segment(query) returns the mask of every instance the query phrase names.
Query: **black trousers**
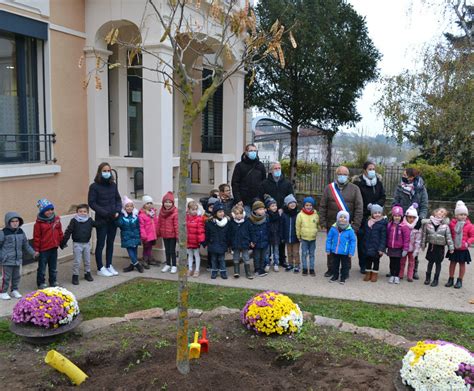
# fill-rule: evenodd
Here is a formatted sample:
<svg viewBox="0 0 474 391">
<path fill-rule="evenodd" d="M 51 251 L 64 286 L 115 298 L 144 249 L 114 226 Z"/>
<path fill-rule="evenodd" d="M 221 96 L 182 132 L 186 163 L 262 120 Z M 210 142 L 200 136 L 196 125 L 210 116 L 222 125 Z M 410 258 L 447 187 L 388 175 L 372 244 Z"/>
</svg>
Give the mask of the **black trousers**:
<svg viewBox="0 0 474 391">
<path fill-rule="evenodd" d="M 399 277 L 400 271 L 400 265 L 401 257 L 390 257 L 390 273 L 392 277 Z"/>
<path fill-rule="evenodd" d="M 281 265 L 285 265 L 286 263 L 286 246 L 284 242 L 279 244 L 279 264 Z"/>
<path fill-rule="evenodd" d="M 363 233 L 361 229 L 357 234 L 357 249 L 358 253 L 359 265 L 360 269 L 362 272 L 366 270 L 367 266 L 367 258 L 368 258 L 365 254 L 363 242 Z M 365 222 L 365 219 L 364 219 L 361 226 L 363 227 Z"/>
<path fill-rule="evenodd" d="M 165 248 L 166 261 L 167 265 L 172 266 L 176 266 L 176 245 L 177 241 L 176 238 L 164 238 L 163 240 Z"/>
<path fill-rule="evenodd" d="M 366 256 L 365 261 L 366 261 L 365 266 L 365 270 L 369 271 L 378 272 L 379 270 L 380 261 L 380 257 L 379 256 L 375 256 L 371 257 L 372 256 Z"/>
<path fill-rule="evenodd" d="M 346 255 L 335 254 L 331 254 L 332 256 L 332 278 L 334 279 L 338 279 L 340 274 L 342 280 L 343 280 L 347 279 L 349 272 L 349 257 Z"/>
</svg>

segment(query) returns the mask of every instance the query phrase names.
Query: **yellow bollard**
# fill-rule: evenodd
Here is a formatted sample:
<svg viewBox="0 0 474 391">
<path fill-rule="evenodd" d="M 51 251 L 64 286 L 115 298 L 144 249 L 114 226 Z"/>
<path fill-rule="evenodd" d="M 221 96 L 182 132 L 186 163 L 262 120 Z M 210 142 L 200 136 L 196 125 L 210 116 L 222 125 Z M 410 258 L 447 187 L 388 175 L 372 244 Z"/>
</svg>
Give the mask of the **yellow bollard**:
<svg viewBox="0 0 474 391">
<path fill-rule="evenodd" d="M 88 377 L 84 372 L 69 360 L 58 352 L 54 350 L 50 350 L 47 354 L 45 358 L 45 363 L 49 365 L 58 371 L 65 374 L 75 385 L 79 385 L 85 381 Z"/>
</svg>

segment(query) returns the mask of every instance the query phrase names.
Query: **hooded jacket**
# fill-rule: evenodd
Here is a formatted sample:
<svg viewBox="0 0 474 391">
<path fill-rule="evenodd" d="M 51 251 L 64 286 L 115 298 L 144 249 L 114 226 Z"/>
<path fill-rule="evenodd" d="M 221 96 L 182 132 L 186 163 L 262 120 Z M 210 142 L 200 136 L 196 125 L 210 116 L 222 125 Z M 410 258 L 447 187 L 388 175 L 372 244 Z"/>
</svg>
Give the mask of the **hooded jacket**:
<svg viewBox="0 0 474 391">
<path fill-rule="evenodd" d="M 120 215 L 116 222 L 117 226 L 120 228 L 121 238 L 121 248 L 133 248 L 139 246 L 141 241 L 140 238 L 140 226 L 138 217 L 138 213 L 124 214 L 122 211 Z"/>
<path fill-rule="evenodd" d="M 153 217 L 149 214 L 143 209 L 141 209 L 138 216 L 140 228 L 140 236 L 143 242 L 154 242 L 157 238 L 158 216 L 158 211 L 154 208 L 152 208 Z"/>
<path fill-rule="evenodd" d="M 163 197 L 162 202 L 162 206 L 159 213 L 158 218 L 158 223 L 157 232 L 157 236 L 165 239 L 178 238 L 179 236 L 178 211 L 174 203 L 174 196 L 172 192 L 167 192 Z M 168 210 L 164 208 L 164 203 L 168 200 L 173 203 L 172 207 Z"/>
<path fill-rule="evenodd" d="M 205 231 L 206 244 L 208 247 L 208 252 L 210 253 L 225 254 L 228 248 L 228 241 L 229 239 L 228 234 L 230 226 L 229 218 L 226 215 L 220 222 L 220 226 L 215 218 L 211 218 L 206 222 Z M 225 223 L 222 221 L 224 220 L 228 221 Z"/>
<path fill-rule="evenodd" d="M 255 160 L 250 160 L 245 152 L 241 157 L 241 161 L 236 164 L 232 177 L 231 184 L 235 204 L 242 201 L 244 205 L 251 206 L 255 198 L 259 198 L 259 192 L 261 188 L 261 183 L 266 179 L 266 170 L 264 165 L 257 156 Z"/>
<path fill-rule="evenodd" d="M 330 228 L 326 241 L 326 252 L 341 255 L 347 255 L 354 256 L 355 252 L 356 242 L 356 236 L 354 231 L 350 225 L 342 231 L 339 230 L 336 223 Z"/>
<path fill-rule="evenodd" d="M 414 181 L 414 193 L 413 195 L 406 193 L 403 189 L 400 184 L 396 187 L 392 204 L 392 206 L 396 205 L 400 205 L 405 213 L 409 207 L 415 203 L 419 204 L 417 210 L 420 221 L 428 217 L 428 194 L 422 178 L 417 176 Z"/>
<path fill-rule="evenodd" d="M 87 221 L 83 222 L 79 222 L 76 218 L 72 218 L 64 234 L 63 239 L 61 243 L 62 248 L 68 241 L 72 234 L 72 242 L 81 243 L 89 243 L 92 233 L 93 227 L 97 226 L 96 222 L 94 222 L 92 218 L 89 217 Z"/>
<path fill-rule="evenodd" d="M 401 223 L 396 225 L 394 222 L 389 222 L 387 228 L 387 248 L 396 249 L 401 249 L 408 252 L 410 243 L 410 229 L 405 225 Z"/>
<path fill-rule="evenodd" d="M 187 245 L 187 249 L 198 249 L 201 243 L 205 242 L 205 227 L 203 219 L 201 215 L 197 214 L 193 216 L 188 213 L 186 215 Z"/>
<path fill-rule="evenodd" d="M 21 228 L 23 224 L 23 219 L 15 212 L 8 212 L 5 216 L 5 227 L 0 232 L 0 264 L 4 266 L 21 266 L 23 259 L 23 250 L 33 256 L 35 252 L 28 242 L 27 236 Z M 13 218 L 18 218 L 20 222 L 19 228 L 14 229 L 8 225 Z"/>
<path fill-rule="evenodd" d="M 283 174 L 280 177 L 278 181 L 276 181 L 271 173 L 269 173 L 267 178 L 261 183 L 260 192 L 259 198 L 263 200 L 266 193 L 276 200 L 279 209 L 283 208 L 284 204 L 284 199 L 288 194 L 293 194 L 293 187 L 290 181 L 285 178 Z"/>
<path fill-rule="evenodd" d="M 39 218 L 38 217 L 34 225 L 33 241 L 33 245 L 34 249 L 38 252 L 45 252 L 45 251 L 60 247 L 63 240 L 63 234 L 61 222 L 59 216 L 55 216 L 51 221 L 46 221 Z"/>
</svg>

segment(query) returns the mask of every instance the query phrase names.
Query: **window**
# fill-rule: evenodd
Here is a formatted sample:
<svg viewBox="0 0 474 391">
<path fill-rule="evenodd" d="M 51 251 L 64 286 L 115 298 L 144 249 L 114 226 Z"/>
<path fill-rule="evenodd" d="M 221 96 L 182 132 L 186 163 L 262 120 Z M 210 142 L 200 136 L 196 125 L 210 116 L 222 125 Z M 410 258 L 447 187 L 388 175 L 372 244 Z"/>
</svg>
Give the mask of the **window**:
<svg viewBox="0 0 474 391">
<path fill-rule="evenodd" d="M 201 137 L 202 145 L 202 152 L 215 153 L 222 153 L 222 124 L 223 102 L 223 89 L 222 84 L 216 91 L 213 97 L 208 102 L 202 114 L 202 133 Z M 204 68 L 203 73 L 203 78 L 209 77 L 202 81 L 202 89 L 203 93 L 212 83 L 212 71 Z"/>
</svg>

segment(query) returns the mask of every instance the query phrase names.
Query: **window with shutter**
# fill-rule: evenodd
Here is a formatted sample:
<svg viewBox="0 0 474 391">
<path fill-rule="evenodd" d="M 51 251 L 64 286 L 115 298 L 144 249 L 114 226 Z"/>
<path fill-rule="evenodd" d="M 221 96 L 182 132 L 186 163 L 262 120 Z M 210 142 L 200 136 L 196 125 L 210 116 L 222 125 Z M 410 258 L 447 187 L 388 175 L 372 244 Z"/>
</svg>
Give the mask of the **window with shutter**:
<svg viewBox="0 0 474 391">
<path fill-rule="evenodd" d="M 221 85 L 216 91 L 213 97 L 208 102 L 202 114 L 202 130 L 201 134 L 202 148 L 202 153 L 222 153 L 222 124 L 223 102 L 223 88 Z M 212 84 L 212 71 L 208 69 L 203 69 L 203 78 L 209 77 L 202 81 L 202 93 Z"/>
</svg>

